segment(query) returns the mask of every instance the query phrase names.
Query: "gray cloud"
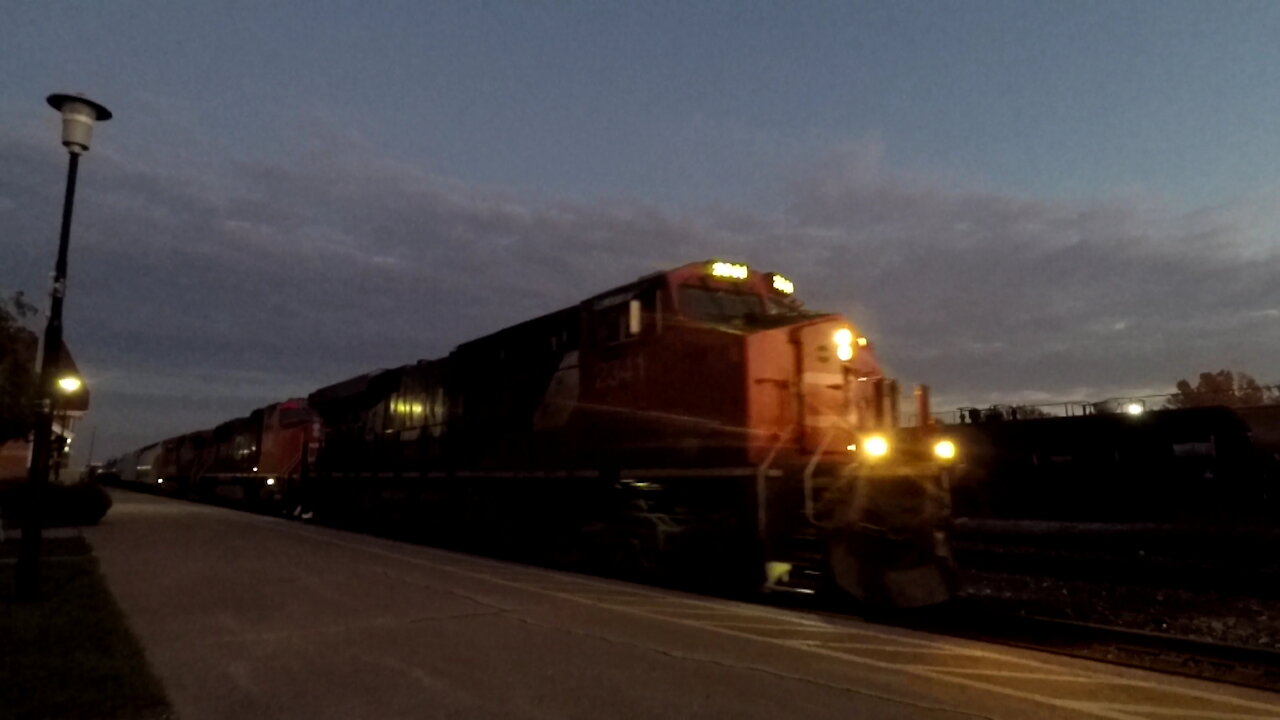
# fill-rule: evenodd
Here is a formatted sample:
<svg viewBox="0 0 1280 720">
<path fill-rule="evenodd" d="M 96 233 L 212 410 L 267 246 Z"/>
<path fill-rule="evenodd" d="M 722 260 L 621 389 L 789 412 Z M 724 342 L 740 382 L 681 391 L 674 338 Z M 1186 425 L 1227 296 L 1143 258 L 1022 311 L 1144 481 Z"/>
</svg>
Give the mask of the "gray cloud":
<svg viewBox="0 0 1280 720">
<path fill-rule="evenodd" d="M 1226 365 L 1277 380 L 1273 359 L 1280 350 L 1280 257 L 1270 243 L 1276 197 L 1267 193 L 1227 206 L 1180 214 L 1145 201 L 1051 202 L 969 189 L 955 180 L 908 176 L 888 168 L 874 142 L 839 151 L 780 188 L 782 213 L 725 207 L 680 214 L 642 203 L 538 198 L 464 185 L 330 141 L 325 152 L 300 153 L 296 162 L 238 161 L 180 171 L 147 167 L 101 152 L 85 160 L 73 242 L 69 335 L 94 385 L 100 449 L 111 452 L 221 419 L 365 370 L 445 353 L 459 342 L 568 304 L 648 272 L 712 256 L 731 257 L 789 274 L 812 306 L 845 312 L 874 337 L 891 369 L 908 381 L 930 381 L 947 403 L 1095 396 L 1169 388 L 1178 377 Z M 61 157 L 27 138 L 1 138 L 0 213 L 8 258 L 0 282 L 36 294 L 46 282 L 61 195 Z"/>
</svg>

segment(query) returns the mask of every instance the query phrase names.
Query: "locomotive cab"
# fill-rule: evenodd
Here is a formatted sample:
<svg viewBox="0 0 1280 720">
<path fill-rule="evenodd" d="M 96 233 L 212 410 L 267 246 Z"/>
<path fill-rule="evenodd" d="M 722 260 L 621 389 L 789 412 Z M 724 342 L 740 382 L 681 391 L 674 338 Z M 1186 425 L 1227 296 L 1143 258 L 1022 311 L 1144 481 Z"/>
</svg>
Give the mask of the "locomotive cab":
<svg viewBox="0 0 1280 720">
<path fill-rule="evenodd" d="M 916 427 L 899 428 L 898 385 L 885 377 L 870 341 L 843 315 L 808 311 L 794 296 L 794 285 L 778 273 L 760 273 L 735 263 L 708 261 L 669 273 L 676 326 L 690 333 L 703 333 L 724 358 L 723 375 L 710 383 L 735 382 L 744 406 L 720 410 L 740 412 L 738 429 L 745 461 L 756 468 L 755 508 L 769 588 L 811 590 L 832 580 L 857 598 L 898 607 L 928 605 L 948 599 L 951 593 L 950 562 L 944 529 L 949 517 L 948 473 L 958 451 L 953 441 L 936 434 L 928 413 L 927 388 L 918 392 Z"/>
</svg>

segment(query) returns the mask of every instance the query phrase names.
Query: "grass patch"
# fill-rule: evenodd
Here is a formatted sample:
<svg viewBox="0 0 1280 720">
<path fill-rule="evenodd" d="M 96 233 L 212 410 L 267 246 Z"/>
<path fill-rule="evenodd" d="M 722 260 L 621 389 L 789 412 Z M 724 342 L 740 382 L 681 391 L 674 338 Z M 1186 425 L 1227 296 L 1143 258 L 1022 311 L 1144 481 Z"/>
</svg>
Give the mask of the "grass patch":
<svg viewBox="0 0 1280 720">
<path fill-rule="evenodd" d="M 142 648 L 129 629 L 98 568 L 96 557 L 86 553 L 54 556 L 48 544 L 41 565 L 42 600 L 28 604 L 14 601 L 14 562 L 0 559 L 0 718 L 55 720 L 87 718 L 148 720 L 174 717 L 161 684 L 149 669 Z"/>
</svg>

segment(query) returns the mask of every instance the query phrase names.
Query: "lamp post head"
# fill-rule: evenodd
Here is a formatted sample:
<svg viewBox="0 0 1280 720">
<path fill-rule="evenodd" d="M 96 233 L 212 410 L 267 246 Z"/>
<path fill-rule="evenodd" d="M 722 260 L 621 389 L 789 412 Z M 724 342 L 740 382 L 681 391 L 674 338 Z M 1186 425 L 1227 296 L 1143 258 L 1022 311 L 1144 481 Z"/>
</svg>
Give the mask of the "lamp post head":
<svg viewBox="0 0 1280 720">
<path fill-rule="evenodd" d="M 104 106 L 87 98 L 78 95 L 58 94 L 51 94 L 47 99 L 48 104 L 62 114 L 62 143 L 72 154 L 81 154 L 89 150 L 94 122 L 104 122 L 112 118 L 112 113 Z"/>
<path fill-rule="evenodd" d="M 65 393 L 69 394 L 77 391 L 82 387 L 82 382 L 80 378 L 74 375 L 65 375 L 57 380 L 58 387 Z"/>
</svg>

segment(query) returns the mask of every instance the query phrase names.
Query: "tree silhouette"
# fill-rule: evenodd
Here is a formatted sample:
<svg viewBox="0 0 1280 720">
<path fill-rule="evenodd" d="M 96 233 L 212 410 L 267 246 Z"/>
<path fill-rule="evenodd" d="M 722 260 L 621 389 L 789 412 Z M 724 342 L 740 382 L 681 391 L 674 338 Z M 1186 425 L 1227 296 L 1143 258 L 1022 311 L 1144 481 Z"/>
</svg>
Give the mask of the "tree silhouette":
<svg viewBox="0 0 1280 720">
<path fill-rule="evenodd" d="M 1280 402 L 1280 394 L 1275 387 L 1264 386 L 1251 376 L 1243 372 L 1234 372 L 1226 369 L 1215 372 L 1201 372 L 1195 386 L 1185 379 L 1179 380 L 1176 385 L 1177 391 L 1167 402 L 1167 408 L 1181 408 L 1211 406 L 1249 406 Z"/>
<path fill-rule="evenodd" d="M 0 300 L 0 443 L 25 435 L 30 432 L 34 415 L 34 404 L 36 379 L 34 366 L 38 341 L 36 335 L 22 325 L 22 319 L 35 314 L 35 308 L 27 302 L 20 291 L 9 298 Z"/>
</svg>

